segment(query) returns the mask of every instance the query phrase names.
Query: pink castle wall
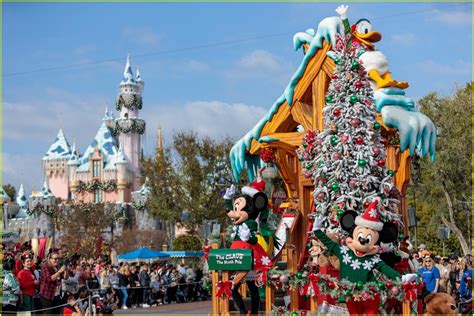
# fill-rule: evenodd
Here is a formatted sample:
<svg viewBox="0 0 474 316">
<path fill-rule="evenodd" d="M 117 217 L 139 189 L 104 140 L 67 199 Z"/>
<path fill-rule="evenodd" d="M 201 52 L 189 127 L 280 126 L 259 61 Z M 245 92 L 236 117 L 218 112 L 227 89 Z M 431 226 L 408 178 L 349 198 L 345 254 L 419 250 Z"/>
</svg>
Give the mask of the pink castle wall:
<svg viewBox="0 0 474 316">
<path fill-rule="evenodd" d="M 65 174 L 64 173 L 62 177 L 56 174 L 49 178 L 49 186 L 52 192 L 55 196 L 60 198 L 63 199 L 68 199 L 68 194 L 69 190 L 68 181 Z"/>
<path fill-rule="evenodd" d="M 117 191 L 114 191 L 110 192 L 105 192 L 103 198 L 104 202 L 109 202 L 116 203 L 114 202 L 118 201 L 118 193 Z"/>
</svg>

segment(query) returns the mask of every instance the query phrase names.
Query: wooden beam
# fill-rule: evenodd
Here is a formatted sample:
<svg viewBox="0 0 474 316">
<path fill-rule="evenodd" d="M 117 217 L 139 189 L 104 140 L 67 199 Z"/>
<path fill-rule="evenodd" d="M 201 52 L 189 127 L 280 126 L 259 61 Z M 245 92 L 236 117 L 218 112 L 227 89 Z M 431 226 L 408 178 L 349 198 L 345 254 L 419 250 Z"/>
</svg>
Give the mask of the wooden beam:
<svg viewBox="0 0 474 316">
<path fill-rule="evenodd" d="M 300 124 L 306 129 L 304 130 L 312 130 L 313 128 L 312 121 L 313 113 L 312 115 L 313 109 L 312 105 L 311 105 L 298 101 L 297 100 L 291 110 L 291 114 L 292 114 L 294 120 Z"/>
<path fill-rule="evenodd" d="M 327 87 L 329 83 L 329 78 L 325 72 L 319 72 L 316 78 L 313 82 L 313 110 L 312 125 L 315 129 L 313 130 L 322 131 L 324 127 L 323 122 L 323 108 L 325 104 L 325 99 Z"/>
</svg>

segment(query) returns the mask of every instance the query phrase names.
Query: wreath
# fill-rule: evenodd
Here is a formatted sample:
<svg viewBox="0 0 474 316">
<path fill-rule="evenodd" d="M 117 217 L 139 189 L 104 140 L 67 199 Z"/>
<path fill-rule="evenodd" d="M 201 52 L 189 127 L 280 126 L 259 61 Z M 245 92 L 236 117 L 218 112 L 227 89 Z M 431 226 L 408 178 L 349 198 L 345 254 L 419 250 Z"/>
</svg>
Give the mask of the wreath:
<svg viewBox="0 0 474 316">
<path fill-rule="evenodd" d="M 131 100 L 125 100 L 125 99 L 121 93 L 116 102 L 116 111 L 120 111 L 122 107 L 124 107 L 128 109 L 137 108 L 135 109 L 141 110 L 143 105 L 142 97 L 138 94 L 132 94 L 131 96 Z"/>
<path fill-rule="evenodd" d="M 77 192 L 80 193 L 85 191 L 90 193 L 95 191 L 96 190 L 101 190 L 107 192 L 111 192 L 116 190 L 117 188 L 117 184 L 115 179 L 114 181 L 114 179 L 102 182 L 97 179 L 95 179 L 89 182 L 79 181 L 78 185 L 77 186 Z"/>
</svg>

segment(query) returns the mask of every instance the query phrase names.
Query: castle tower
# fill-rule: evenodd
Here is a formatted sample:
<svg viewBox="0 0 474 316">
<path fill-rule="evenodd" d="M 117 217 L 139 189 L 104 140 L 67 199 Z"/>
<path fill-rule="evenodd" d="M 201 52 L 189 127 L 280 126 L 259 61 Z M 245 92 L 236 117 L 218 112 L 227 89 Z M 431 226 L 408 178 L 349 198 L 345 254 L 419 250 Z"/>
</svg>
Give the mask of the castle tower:
<svg viewBox="0 0 474 316">
<path fill-rule="evenodd" d="M 67 164 L 72 154 L 71 148 L 61 129 L 60 129 L 53 143 L 43 158 L 43 168 L 45 176 L 48 180 L 51 190 L 56 197 L 60 197 L 62 199 L 68 199 L 69 191 L 68 164 Z"/>
<path fill-rule="evenodd" d="M 116 108 L 120 113 L 120 117 L 115 120 L 114 134 L 118 139 L 118 141 L 121 146 L 126 160 L 133 175 L 132 186 L 132 190 L 137 189 L 140 176 L 140 165 L 139 167 L 141 152 L 141 137 L 145 131 L 145 121 L 138 117 L 139 111 L 142 107 L 142 94 L 144 87 L 144 83 L 137 68 L 137 76 L 134 78 L 130 62 L 130 56 L 127 56 L 127 60 L 122 80 L 119 86 L 119 94 L 116 103 Z"/>
</svg>

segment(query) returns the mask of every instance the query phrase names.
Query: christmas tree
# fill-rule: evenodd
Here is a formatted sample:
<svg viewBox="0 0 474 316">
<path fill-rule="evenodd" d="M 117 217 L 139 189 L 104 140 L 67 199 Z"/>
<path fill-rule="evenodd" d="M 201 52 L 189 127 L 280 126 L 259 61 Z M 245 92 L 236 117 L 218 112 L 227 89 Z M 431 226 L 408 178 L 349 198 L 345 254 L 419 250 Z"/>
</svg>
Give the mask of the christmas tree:
<svg viewBox="0 0 474 316">
<path fill-rule="evenodd" d="M 314 216 L 322 214 L 328 217 L 323 226 L 326 230 L 339 231 L 339 218 L 346 210 L 353 210 L 360 214 L 374 199 L 379 199 L 379 210 L 382 222 L 395 221 L 401 225 L 400 217 L 397 213 L 400 195 L 398 190 L 391 181 L 395 171 L 386 169 L 385 162 L 386 157 L 383 143 L 385 142 L 381 134 L 381 124 L 377 122 L 372 90 L 369 83 L 366 71 L 361 63 L 357 58 L 354 50 L 349 50 L 343 37 L 337 36 L 336 43 L 333 48 L 332 57 L 336 65 L 336 70 L 328 89 L 325 106 L 323 110 L 324 122 L 324 131 L 306 131 L 301 147 L 297 151 L 305 176 L 312 179 L 314 184 Z"/>
</svg>

